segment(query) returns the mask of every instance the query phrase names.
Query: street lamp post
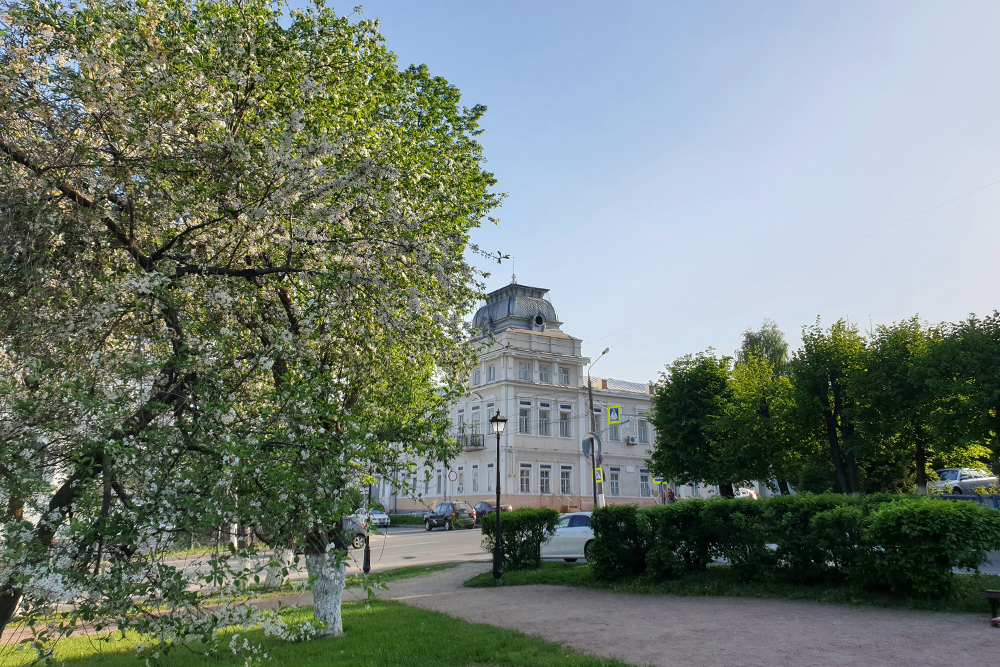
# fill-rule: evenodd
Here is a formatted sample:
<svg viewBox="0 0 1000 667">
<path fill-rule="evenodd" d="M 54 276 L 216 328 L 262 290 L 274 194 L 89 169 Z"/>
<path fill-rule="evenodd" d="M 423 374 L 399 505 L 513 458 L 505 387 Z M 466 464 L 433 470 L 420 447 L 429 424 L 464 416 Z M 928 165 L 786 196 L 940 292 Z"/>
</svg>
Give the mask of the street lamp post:
<svg viewBox="0 0 1000 667">
<path fill-rule="evenodd" d="M 602 357 L 610 351 L 610 348 L 606 348 L 597 359 L 589 365 L 587 370 L 588 382 L 588 388 L 590 411 L 591 433 L 597 433 L 596 420 L 594 410 L 594 403 L 590 370 Z M 598 496 L 596 474 L 596 443 L 591 448 L 592 475 L 593 485 L 593 505 L 596 510 L 598 503 Z"/>
<path fill-rule="evenodd" d="M 490 418 L 491 427 L 496 436 L 497 441 L 496 460 L 496 500 L 495 513 L 496 517 L 493 562 L 493 580 L 500 581 L 502 574 L 502 558 L 500 524 L 500 499 L 501 495 L 500 476 L 500 446 L 501 436 L 508 420 L 502 416 L 498 408 L 496 415 Z"/>
<path fill-rule="evenodd" d="M 370 510 L 371 500 L 371 482 L 368 485 L 368 503 L 365 508 L 368 508 L 367 526 L 362 526 L 365 536 L 365 542 L 363 564 L 363 572 L 367 575 L 370 571 L 371 567 L 370 562 L 370 540 L 371 518 Z"/>
</svg>

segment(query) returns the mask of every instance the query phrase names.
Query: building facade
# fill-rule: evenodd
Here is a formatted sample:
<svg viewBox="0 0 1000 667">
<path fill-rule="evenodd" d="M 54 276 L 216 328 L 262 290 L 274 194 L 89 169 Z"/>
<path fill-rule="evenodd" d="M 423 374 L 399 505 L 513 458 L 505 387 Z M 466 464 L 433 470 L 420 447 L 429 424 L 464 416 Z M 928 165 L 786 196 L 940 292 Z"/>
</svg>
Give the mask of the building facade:
<svg viewBox="0 0 1000 667">
<path fill-rule="evenodd" d="M 550 507 L 562 511 L 587 510 L 593 508 L 594 486 L 590 459 L 583 455 L 582 438 L 592 429 L 599 432 L 603 445 L 603 491 L 607 503 L 653 504 L 659 492 L 646 463 L 654 440 L 653 426 L 647 421 L 654 385 L 592 377 L 594 413 L 590 411 L 586 369 L 591 360 L 581 354 L 582 341 L 562 331 L 562 324 L 544 289 L 512 283 L 489 294 L 474 318 L 480 358 L 470 378 L 468 393 L 449 407 L 456 440 L 463 446 L 460 457 L 432 466 L 420 465 L 409 480 L 415 488 L 397 493 L 392 480 L 385 480 L 378 492 L 385 508 L 402 512 L 428 508 L 445 499 L 495 503 L 497 441 L 488 420 L 499 411 L 508 421 L 500 442 L 501 504 L 516 507 Z M 609 424 L 609 406 L 620 406 L 621 424 Z"/>
</svg>

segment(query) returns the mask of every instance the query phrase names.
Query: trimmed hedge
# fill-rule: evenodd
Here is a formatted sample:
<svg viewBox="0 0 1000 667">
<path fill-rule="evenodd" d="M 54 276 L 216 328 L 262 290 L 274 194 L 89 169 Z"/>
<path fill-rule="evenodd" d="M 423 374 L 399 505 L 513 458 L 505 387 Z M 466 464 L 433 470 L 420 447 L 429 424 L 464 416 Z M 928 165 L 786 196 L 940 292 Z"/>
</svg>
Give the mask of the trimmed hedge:
<svg viewBox="0 0 1000 667">
<path fill-rule="evenodd" d="M 774 578 L 805 584 L 836 578 L 902 595 L 935 596 L 949 591 L 953 583 L 952 567 L 975 569 L 986 561 L 986 551 L 1000 550 L 1000 513 L 967 503 L 946 503 L 923 497 L 879 495 L 854 497 L 830 494 L 820 495 L 806 494 L 765 499 L 695 499 L 641 509 L 628 506 L 603 507 L 593 513 L 592 523 L 596 540 L 591 550 L 594 578 L 612 580 L 644 573 L 654 580 L 674 579 L 705 568 L 713 558 L 725 558 L 736 575 L 747 581 Z"/>
<path fill-rule="evenodd" d="M 524 569 L 531 567 L 538 568 L 541 562 L 540 547 L 553 534 L 560 515 L 556 510 L 544 508 L 540 509 L 523 508 L 509 512 L 500 512 L 500 520 L 502 563 L 503 568 L 510 571 Z M 482 547 L 489 552 L 493 552 L 496 527 L 495 515 L 491 515 L 481 522 L 483 536 Z"/>
</svg>

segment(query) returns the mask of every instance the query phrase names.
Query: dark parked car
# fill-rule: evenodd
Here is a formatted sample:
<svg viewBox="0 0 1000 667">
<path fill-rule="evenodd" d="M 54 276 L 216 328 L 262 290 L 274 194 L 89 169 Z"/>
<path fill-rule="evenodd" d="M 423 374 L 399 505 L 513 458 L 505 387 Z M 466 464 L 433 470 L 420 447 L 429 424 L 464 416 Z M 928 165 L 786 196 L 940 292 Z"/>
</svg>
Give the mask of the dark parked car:
<svg viewBox="0 0 1000 667">
<path fill-rule="evenodd" d="M 476 522 L 481 523 L 484 517 L 492 515 L 494 512 L 494 506 L 488 502 L 482 501 L 477 503 L 474 508 L 476 513 Z M 510 505 L 501 506 L 501 511 L 505 512 L 512 511 L 512 507 Z"/>
<path fill-rule="evenodd" d="M 424 516 L 424 528 L 429 531 L 435 527 L 444 527 L 447 531 L 457 527 L 474 528 L 476 521 L 476 511 L 468 502 L 460 501 L 450 501 L 440 503 Z"/>
</svg>

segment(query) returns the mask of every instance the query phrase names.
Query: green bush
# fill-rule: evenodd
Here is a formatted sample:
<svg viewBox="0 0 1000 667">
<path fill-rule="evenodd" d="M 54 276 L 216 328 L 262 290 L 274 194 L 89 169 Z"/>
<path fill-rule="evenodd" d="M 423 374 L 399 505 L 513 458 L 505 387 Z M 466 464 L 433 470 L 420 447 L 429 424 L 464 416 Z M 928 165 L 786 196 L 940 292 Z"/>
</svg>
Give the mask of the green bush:
<svg viewBox="0 0 1000 667">
<path fill-rule="evenodd" d="M 953 585 L 952 568 L 977 568 L 987 560 L 986 551 L 1000 549 L 1000 513 L 965 502 L 947 502 L 923 498 L 883 504 L 869 516 L 862 535 L 870 550 L 866 567 L 869 581 L 894 593 L 930 596 L 948 592 Z"/>
<path fill-rule="evenodd" d="M 512 571 L 532 567 L 537 568 L 540 564 L 540 547 L 554 532 L 559 515 L 555 510 L 546 508 L 538 509 L 525 508 L 507 512 L 500 512 L 500 539 L 503 569 Z M 484 538 L 481 546 L 489 552 L 493 552 L 496 527 L 495 518 L 491 516 L 490 520 L 481 522 Z"/>
<path fill-rule="evenodd" d="M 712 538 L 701 514 L 706 501 L 699 499 L 691 499 L 681 502 L 649 507 L 644 510 L 650 526 L 652 545 L 647 555 L 647 569 L 650 575 L 657 579 L 671 579 L 682 575 L 684 571 L 703 571 L 712 558 L 710 551 Z"/>
<path fill-rule="evenodd" d="M 594 513 L 595 535 L 600 536 L 592 550 L 594 578 L 610 580 L 646 573 L 653 580 L 675 579 L 704 568 L 715 556 L 727 559 L 735 576 L 745 581 L 780 577 L 796 583 L 817 583 L 832 577 L 900 595 L 932 597 L 947 592 L 953 585 L 952 567 L 975 569 L 986 561 L 986 552 L 1000 549 L 1000 513 L 973 505 L 902 495 L 845 496 L 804 494 L 767 499 L 737 499 L 689 500 L 639 511 L 629 507 L 606 508 Z"/>
<path fill-rule="evenodd" d="M 641 513 L 637 507 L 632 505 L 612 505 L 595 510 L 591 517 L 591 525 L 595 538 L 591 545 L 588 557 L 594 577 L 599 580 L 613 580 L 642 573 L 646 567 L 646 554 L 651 544 L 649 525 L 645 514 Z"/>
<path fill-rule="evenodd" d="M 814 526 L 812 522 L 818 516 L 847 504 L 858 505 L 856 497 L 833 494 L 810 495 L 781 496 L 765 500 L 765 519 L 769 527 L 769 540 L 777 546 L 774 555 L 778 573 L 788 580 L 798 583 L 815 583 L 829 574 L 827 564 L 830 560 L 832 547 L 841 548 L 837 541 L 836 522 L 831 522 L 832 515 Z M 823 533 L 823 539 L 818 539 L 817 530 Z"/>
</svg>

